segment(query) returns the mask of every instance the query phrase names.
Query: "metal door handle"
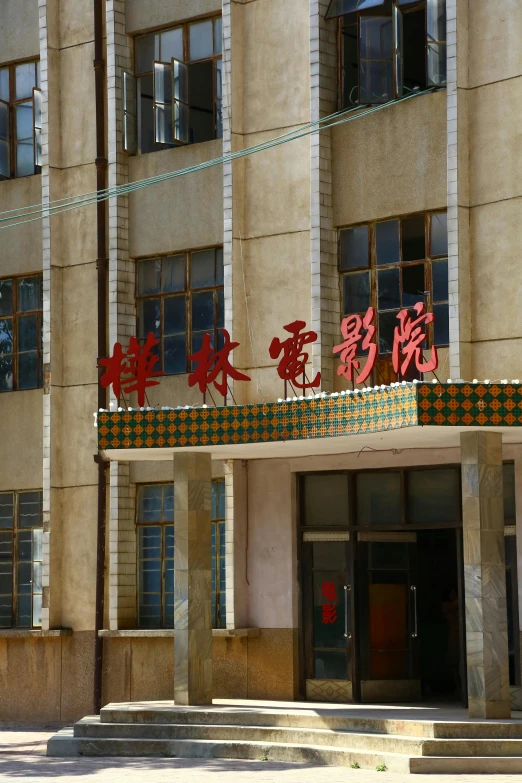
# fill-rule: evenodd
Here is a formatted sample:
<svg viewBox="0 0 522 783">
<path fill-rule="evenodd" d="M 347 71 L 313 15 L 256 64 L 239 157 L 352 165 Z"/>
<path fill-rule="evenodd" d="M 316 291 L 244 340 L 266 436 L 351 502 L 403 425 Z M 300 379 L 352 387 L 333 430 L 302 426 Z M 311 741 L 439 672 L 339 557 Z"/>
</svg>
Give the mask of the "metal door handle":
<svg viewBox="0 0 522 783">
<path fill-rule="evenodd" d="M 348 593 L 351 589 L 351 585 L 344 585 L 345 597 L 345 621 L 344 638 L 351 638 L 351 634 L 348 633 Z"/>
<path fill-rule="evenodd" d="M 417 590 L 416 586 L 412 585 L 411 590 L 413 594 L 414 602 L 414 630 L 412 634 L 412 638 L 417 638 L 418 634 L 417 610 Z"/>
</svg>

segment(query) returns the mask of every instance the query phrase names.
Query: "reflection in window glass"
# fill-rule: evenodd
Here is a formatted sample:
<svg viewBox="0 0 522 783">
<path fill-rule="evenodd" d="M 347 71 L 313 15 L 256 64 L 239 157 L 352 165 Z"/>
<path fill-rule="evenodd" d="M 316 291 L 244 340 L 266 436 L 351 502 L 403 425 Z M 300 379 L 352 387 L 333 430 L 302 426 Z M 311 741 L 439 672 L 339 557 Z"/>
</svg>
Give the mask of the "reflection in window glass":
<svg viewBox="0 0 522 783">
<path fill-rule="evenodd" d="M 160 41 L 160 54 L 159 59 L 165 63 L 170 63 L 172 58 L 184 62 L 183 39 L 183 29 L 181 27 L 159 33 Z"/>
<path fill-rule="evenodd" d="M 340 270 L 346 270 L 360 268 L 364 268 L 369 266 L 369 237 L 368 226 L 362 226 L 341 231 L 340 238 Z"/>
<path fill-rule="evenodd" d="M 0 392 L 7 391 L 39 388 L 42 384 L 42 368 L 41 364 L 42 342 L 42 276 L 14 278 L 0 281 Z M 1 317 L 7 310 L 13 317 Z"/>
<path fill-rule="evenodd" d="M 401 481 L 399 472 L 373 472 L 356 474 L 356 494 L 357 524 L 362 526 L 369 525 L 398 525 L 402 523 L 401 502 Z"/>
<path fill-rule="evenodd" d="M 457 471 L 453 468 L 431 470 L 410 470 L 407 474 L 407 498 L 408 520 L 411 524 L 430 523 L 452 523 L 457 521 L 459 504 L 459 483 Z"/>
<path fill-rule="evenodd" d="M 213 37 L 213 28 L 212 19 L 189 25 L 189 59 L 193 61 L 202 59 L 212 57 L 214 48 Z"/>
<path fill-rule="evenodd" d="M 447 213 L 445 212 L 431 215 L 430 222 L 431 250 L 431 256 L 443 256 L 447 255 L 448 251 L 447 215 Z"/>
<path fill-rule="evenodd" d="M 370 278 L 368 272 L 362 272 L 343 276 L 343 314 L 349 314 L 363 312 L 370 306 Z"/>
<path fill-rule="evenodd" d="M 304 477 L 304 492 L 303 496 L 304 508 L 304 524 L 314 526 L 345 525 L 349 524 L 348 489 L 348 477 L 344 474 L 311 474 Z"/>
<path fill-rule="evenodd" d="M 376 241 L 376 260 L 378 265 L 393 264 L 398 263 L 400 259 L 399 254 L 399 222 L 396 220 L 376 223 L 375 229 Z"/>
</svg>

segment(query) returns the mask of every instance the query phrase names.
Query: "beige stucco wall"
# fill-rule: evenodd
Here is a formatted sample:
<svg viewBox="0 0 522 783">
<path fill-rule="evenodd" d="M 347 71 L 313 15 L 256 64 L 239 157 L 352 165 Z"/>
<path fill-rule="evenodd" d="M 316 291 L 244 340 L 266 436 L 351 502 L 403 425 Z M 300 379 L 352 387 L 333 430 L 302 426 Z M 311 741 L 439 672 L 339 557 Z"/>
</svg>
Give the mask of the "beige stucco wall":
<svg viewBox="0 0 522 783">
<path fill-rule="evenodd" d="M 0 476 L 0 491 L 31 489 L 39 489 L 42 485 L 42 426 L 43 422 L 42 389 L 19 391 L 0 394 L 0 442 L 2 449 Z"/>
<path fill-rule="evenodd" d="M 468 125 L 470 229 L 470 278 L 473 376 L 480 378 L 519 378 L 522 373 L 522 318 L 518 293 L 522 285 L 522 271 L 520 263 L 520 227 L 522 220 L 522 167 L 520 154 L 522 135 L 518 118 L 522 104 L 522 50 L 520 46 L 522 31 L 522 7 L 514 0 L 507 0 L 494 6 L 484 0 L 477 0 L 469 5 L 468 69 Z"/>
<path fill-rule="evenodd" d="M 177 0 L 173 2 L 169 0 L 126 0 L 126 32 L 130 34 L 162 26 L 170 26 L 178 22 L 193 18 L 195 16 L 210 14 L 221 11 L 221 0 L 200 0 L 196 3 L 192 0 Z"/>
<path fill-rule="evenodd" d="M 5 228 L 1 233 L 0 277 L 4 277 L 14 274 L 19 274 L 42 271 L 42 234 L 40 221 L 35 221 L 18 228 L 14 227 Z M 0 212 L 41 204 L 41 175 L 34 175 L 27 177 L 2 181 L 0 185 Z"/>
<path fill-rule="evenodd" d="M 445 208 L 447 201 L 446 170 L 446 93 L 441 91 L 386 108 L 371 115 L 332 129 L 333 221 L 337 227 L 410 213 Z"/>
<path fill-rule="evenodd" d="M 38 2 L 39 0 L 2 0 L 0 8 L 0 63 L 16 60 L 28 59 L 39 56 Z"/>
<path fill-rule="evenodd" d="M 151 186 L 132 193 L 129 198 L 129 250 L 131 257 L 173 252 L 214 245 L 220 245 L 223 241 L 223 217 L 222 172 L 220 165 L 209 169 Z M 129 180 L 134 181 L 186 168 L 222 156 L 222 141 L 216 140 L 210 142 L 140 155 L 129 158 Z"/>
</svg>

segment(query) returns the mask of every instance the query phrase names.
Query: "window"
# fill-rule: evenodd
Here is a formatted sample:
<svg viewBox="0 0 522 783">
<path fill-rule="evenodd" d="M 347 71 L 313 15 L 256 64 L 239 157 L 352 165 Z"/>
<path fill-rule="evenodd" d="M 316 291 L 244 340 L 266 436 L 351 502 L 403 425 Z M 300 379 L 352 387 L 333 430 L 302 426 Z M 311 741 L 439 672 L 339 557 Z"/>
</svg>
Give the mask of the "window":
<svg viewBox="0 0 522 783">
<path fill-rule="evenodd" d="M 331 0 L 326 18 L 339 18 L 339 32 L 341 56 L 341 103 L 343 107 L 359 104 L 373 104 L 389 101 L 403 96 L 414 90 L 444 86 L 446 82 L 446 15 L 445 0 Z"/>
<path fill-rule="evenodd" d="M 220 331 L 224 324 L 223 254 L 222 247 L 137 261 L 137 290 L 138 334 L 140 341 L 145 341 L 149 332 L 153 333 L 160 343 L 157 347 L 160 362 L 157 366 L 168 374 L 181 374 L 189 371 L 189 356 L 201 347 L 204 333 L 210 332 L 213 346 L 222 347 L 222 335 Z"/>
<path fill-rule="evenodd" d="M 342 315 L 364 314 L 370 305 L 375 308 L 379 358 L 374 373 L 376 383 L 388 383 L 397 379 L 390 365 L 394 330 L 398 324 L 397 315 L 402 308 L 411 308 L 418 302 L 425 302 L 427 312 L 434 312 L 435 322 L 427 326 L 427 348 L 433 346 L 447 346 L 449 342 L 448 270 L 447 249 L 447 217 L 445 212 L 409 216 L 341 230 L 339 246 L 339 266 L 341 277 Z"/>
<path fill-rule="evenodd" d="M 38 388 L 43 385 L 42 370 L 42 275 L 0 279 L 0 392 Z"/>
<path fill-rule="evenodd" d="M 42 156 L 41 119 L 40 61 L 33 61 L 0 67 L 0 180 L 32 175 L 41 171 Z"/>
<path fill-rule="evenodd" d="M 175 535 L 174 506 L 174 483 L 139 485 L 137 495 L 138 591 L 138 628 L 174 628 L 174 557 Z M 212 481 L 212 627 L 226 627 L 225 548 L 225 497 L 224 480 Z"/>
<path fill-rule="evenodd" d="M 222 17 L 214 17 L 135 38 L 135 75 L 124 73 L 124 147 L 130 154 L 145 153 L 174 146 L 203 142 L 222 137 Z"/>
<path fill-rule="evenodd" d="M 42 627 L 42 540 L 43 528 L 41 491 L 0 493 L 0 627 L 4 628 L 17 627 L 21 628 Z"/>
</svg>

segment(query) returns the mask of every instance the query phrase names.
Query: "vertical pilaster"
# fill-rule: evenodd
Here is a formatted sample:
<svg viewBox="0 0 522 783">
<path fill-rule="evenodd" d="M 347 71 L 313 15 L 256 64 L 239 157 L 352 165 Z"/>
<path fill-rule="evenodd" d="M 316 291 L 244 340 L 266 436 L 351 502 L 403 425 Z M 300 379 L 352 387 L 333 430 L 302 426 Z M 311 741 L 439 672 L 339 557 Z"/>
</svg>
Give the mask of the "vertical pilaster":
<svg viewBox="0 0 522 783">
<path fill-rule="evenodd" d="M 447 14 L 447 182 L 449 323 L 450 345 L 449 349 L 451 377 L 470 379 L 472 371 L 471 362 L 470 254 L 469 239 L 469 159 L 468 86 L 468 0 L 447 0 L 446 10 Z"/>
<path fill-rule="evenodd" d="M 510 718 L 510 709 L 504 542 L 502 459 L 502 435 L 494 432 L 466 432 L 461 434 L 462 490 L 467 656 L 469 714 L 474 718 Z"/>
<path fill-rule="evenodd" d="M 336 237 L 333 225 L 331 141 L 331 131 L 325 129 L 310 136 L 311 215 L 310 244 L 311 257 L 312 305 L 312 327 L 319 337 L 312 348 L 313 376 L 320 370 L 322 375 L 322 391 L 333 391 L 334 362 L 332 351 L 335 337 L 338 333 L 340 316 Z M 337 29 L 336 20 L 328 21 L 324 18 L 329 4 L 328 0 L 310 0 L 310 60 L 311 122 L 316 121 L 334 112 L 337 107 Z"/>
<path fill-rule="evenodd" d="M 174 618 L 175 637 L 174 648 L 174 699 L 176 704 L 185 705 L 212 704 L 212 634 L 211 611 L 212 586 L 211 581 L 211 519 L 212 477 L 211 458 L 209 454 L 174 454 L 174 510 L 176 541 L 175 549 Z"/>
<path fill-rule="evenodd" d="M 136 617 L 136 537 L 134 521 L 134 493 L 131 488 L 128 463 L 110 463 L 110 567 L 109 620 L 111 630 L 134 628 Z M 131 54 L 128 37 L 125 33 L 125 0 L 107 0 L 106 9 L 107 51 L 108 151 L 108 187 L 113 189 L 128 182 L 128 159 L 123 147 L 123 70 L 132 71 Z M 118 341 L 126 346 L 136 330 L 135 299 L 135 266 L 129 255 L 128 195 L 109 199 L 109 349 Z M 111 392 L 111 403 L 117 403 Z"/>
</svg>

